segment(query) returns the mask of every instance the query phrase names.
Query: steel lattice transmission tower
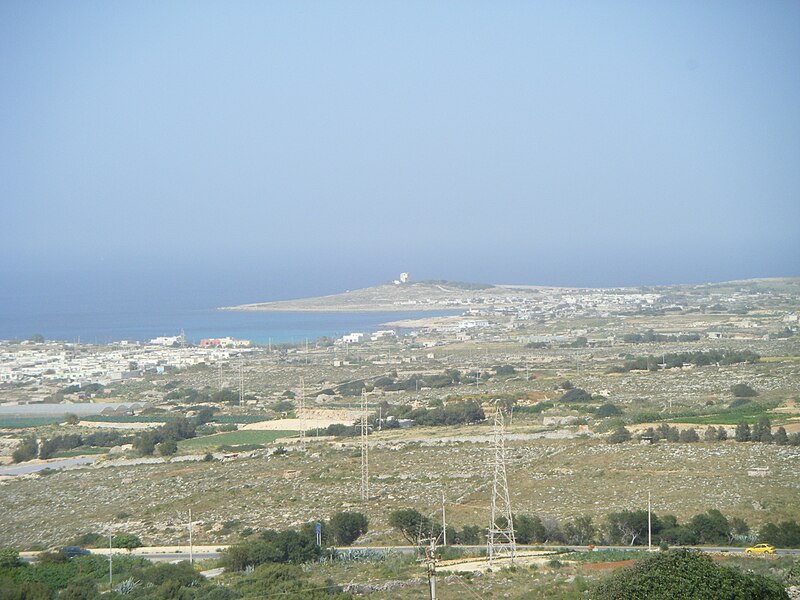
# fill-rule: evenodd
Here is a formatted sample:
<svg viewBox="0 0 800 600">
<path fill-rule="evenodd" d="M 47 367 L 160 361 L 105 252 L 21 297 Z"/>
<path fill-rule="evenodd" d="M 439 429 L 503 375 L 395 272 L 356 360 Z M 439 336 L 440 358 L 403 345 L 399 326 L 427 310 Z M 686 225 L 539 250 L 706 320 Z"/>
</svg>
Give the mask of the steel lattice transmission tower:
<svg viewBox="0 0 800 600">
<path fill-rule="evenodd" d="M 301 430 L 300 435 L 301 443 L 301 447 L 304 451 L 306 448 L 306 426 L 305 417 L 306 419 L 305 410 L 305 392 L 304 379 L 305 378 L 301 377 L 301 389 L 299 407 L 299 411 L 298 411 L 301 422 L 300 426 Z"/>
<path fill-rule="evenodd" d="M 492 468 L 493 473 L 491 509 L 491 518 L 488 531 L 488 559 L 490 566 L 495 559 L 503 557 L 511 557 L 512 563 L 516 553 L 516 546 L 511 505 L 506 470 L 505 434 L 504 413 L 500 405 L 496 404 L 494 417 L 493 450 Z"/>
<path fill-rule="evenodd" d="M 361 498 L 363 502 L 369 499 L 369 444 L 368 440 L 369 428 L 369 416 L 367 404 L 367 393 L 365 388 L 362 393 L 360 428 L 361 432 Z"/>
</svg>

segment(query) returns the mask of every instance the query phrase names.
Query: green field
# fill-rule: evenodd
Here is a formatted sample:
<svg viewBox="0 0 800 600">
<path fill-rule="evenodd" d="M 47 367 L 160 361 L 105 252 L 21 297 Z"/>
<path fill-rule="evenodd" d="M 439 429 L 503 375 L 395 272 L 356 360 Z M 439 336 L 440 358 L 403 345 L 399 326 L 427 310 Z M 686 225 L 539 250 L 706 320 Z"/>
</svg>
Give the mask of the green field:
<svg viewBox="0 0 800 600">
<path fill-rule="evenodd" d="M 214 449 L 222 446 L 255 445 L 268 444 L 279 438 L 294 436 L 299 432 L 293 431 L 277 430 L 279 431 L 238 431 L 188 439 L 179 442 L 179 449 L 183 451 L 194 451 L 210 449 Z"/>
<path fill-rule="evenodd" d="M 223 424 L 231 423 L 238 424 L 246 424 L 265 421 L 270 419 L 269 417 L 262 415 L 216 415 L 212 418 L 212 422 Z"/>
<path fill-rule="evenodd" d="M 4 417 L 0 418 L 0 428 L 18 429 L 25 428 L 36 427 L 61 422 L 65 420 L 65 416 L 59 416 L 55 417 Z"/>
<path fill-rule="evenodd" d="M 778 404 L 774 402 L 766 403 L 751 402 L 732 409 L 728 409 L 715 413 L 705 415 L 684 417 L 680 417 L 669 420 L 672 422 L 703 425 L 704 424 L 718 424 L 735 425 L 740 422 L 745 421 L 751 424 L 755 423 L 761 418 L 766 416 L 772 421 L 773 425 L 782 423 L 787 421 L 789 417 L 798 416 L 794 414 L 784 413 L 777 414 L 768 412 Z"/>
</svg>

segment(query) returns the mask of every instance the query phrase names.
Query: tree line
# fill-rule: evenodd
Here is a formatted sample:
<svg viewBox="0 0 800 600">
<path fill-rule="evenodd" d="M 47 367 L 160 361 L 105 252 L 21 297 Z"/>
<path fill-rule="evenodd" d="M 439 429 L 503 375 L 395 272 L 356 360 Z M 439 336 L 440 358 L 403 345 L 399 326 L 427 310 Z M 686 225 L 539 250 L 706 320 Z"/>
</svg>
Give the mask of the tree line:
<svg viewBox="0 0 800 600">
<path fill-rule="evenodd" d="M 553 517 L 524 514 L 512 515 L 515 538 L 519 544 L 554 544 L 587 545 L 593 543 L 605 543 L 609 545 L 641 546 L 648 544 L 648 514 L 646 510 L 626 510 L 608 514 L 602 523 L 595 525 L 591 516 L 583 515 L 561 521 Z M 755 535 L 746 521 L 738 517 L 729 519 L 715 508 L 694 516 L 685 523 L 680 523 L 674 515 L 659 516 L 651 511 L 650 518 L 652 543 L 656 545 L 742 545 L 756 540 L 785 548 L 800 547 L 800 526 L 793 520 L 764 524 Z M 404 508 L 390 512 L 389 522 L 408 543 L 417 544 L 428 537 L 443 538 L 442 525 L 412 508 Z M 467 525 L 460 529 L 447 525 L 448 543 L 473 545 L 485 542 L 486 527 Z M 508 525 L 502 517 L 497 524 L 502 529 Z"/>
<path fill-rule="evenodd" d="M 713 350 L 709 351 L 702 351 L 666 354 L 659 356 L 629 357 L 622 365 L 611 367 L 606 373 L 624 373 L 634 370 L 656 371 L 661 368 L 678 368 L 688 364 L 698 366 L 721 365 L 729 365 L 745 363 L 756 363 L 761 359 L 760 354 L 747 350 Z"/>
</svg>

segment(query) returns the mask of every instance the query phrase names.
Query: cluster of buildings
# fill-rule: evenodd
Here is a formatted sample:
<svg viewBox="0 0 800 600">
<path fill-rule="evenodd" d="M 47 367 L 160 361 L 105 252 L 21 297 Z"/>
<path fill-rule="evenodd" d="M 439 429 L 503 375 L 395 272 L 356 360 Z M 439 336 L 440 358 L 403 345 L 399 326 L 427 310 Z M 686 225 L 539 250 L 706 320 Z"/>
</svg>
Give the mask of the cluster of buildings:
<svg viewBox="0 0 800 600">
<path fill-rule="evenodd" d="M 200 363 L 224 360 L 230 357 L 230 351 L 238 346 L 227 347 L 220 345 L 211 345 L 204 347 L 187 347 L 155 341 L 148 344 L 139 344 L 124 342 L 102 346 L 91 346 L 54 342 L 42 344 L 0 344 L 0 382 L 55 382 L 82 385 L 98 383 L 103 385 L 141 376 L 147 373 L 161 373 L 169 369 L 183 369 Z"/>
<path fill-rule="evenodd" d="M 368 340 L 373 341 L 389 340 L 397 337 L 397 334 L 395 330 L 380 330 L 367 334 L 360 332 L 356 332 L 345 335 L 337 339 L 334 343 L 337 346 L 361 343 Z"/>
</svg>

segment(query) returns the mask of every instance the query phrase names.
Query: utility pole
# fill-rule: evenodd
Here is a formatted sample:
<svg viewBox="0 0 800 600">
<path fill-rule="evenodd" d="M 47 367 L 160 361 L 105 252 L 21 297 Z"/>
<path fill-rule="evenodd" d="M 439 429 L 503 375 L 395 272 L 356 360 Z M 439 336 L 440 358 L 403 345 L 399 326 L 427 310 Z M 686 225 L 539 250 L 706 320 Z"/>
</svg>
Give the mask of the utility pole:
<svg viewBox="0 0 800 600">
<path fill-rule="evenodd" d="M 496 401 L 495 405 L 494 426 L 493 459 L 492 463 L 493 471 L 491 511 L 490 521 L 487 539 L 489 565 L 491 566 L 496 558 L 504 555 L 510 556 L 512 564 L 516 554 L 516 545 L 511 504 L 506 469 L 505 435 L 504 416 L 500 403 Z M 500 527 L 497 521 L 502 518 L 505 522 L 504 526 Z"/>
<path fill-rule="evenodd" d="M 436 565 L 437 563 L 435 539 L 432 535 L 431 539 L 430 546 L 426 548 L 426 554 L 425 563 L 426 563 L 429 586 L 429 594 L 430 600 L 437 600 L 436 589 Z"/>
<path fill-rule="evenodd" d="M 361 500 L 366 502 L 369 498 L 369 448 L 368 437 L 369 429 L 368 420 L 367 393 L 365 387 L 362 392 L 361 415 Z"/>
<path fill-rule="evenodd" d="M 442 521 L 443 525 L 442 529 L 443 535 L 443 545 L 447 547 L 447 536 L 446 521 L 445 502 L 445 498 L 444 491 L 442 491 Z"/>
<path fill-rule="evenodd" d="M 651 521 L 651 493 L 648 489 L 648 551 L 652 551 Z"/>
<path fill-rule="evenodd" d="M 109 533 L 109 589 L 112 589 L 113 583 L 113 558 L 112 537 L 112 533 Z"/>
<path fill-rule="evenodd" d="M 190 564 L 193 564 L 193 529 L 192 510 L 193 509 L 189 508 L 189 546 L 190 560 Z"/>
<path fill-rule="evenodd" d="M 244 403 L 244 389 L 243 366 L 243 358 L 240 357 L 239 368 L 239 404 L 241 407 Z"/>
<path fill-rule="evenodd" d="M 305 402 L 305 398 L 304 379 L 305 378 L 301 377 L 301 388 L 299 409 L 299 413 L 301 421 L 301 429 L 300 433 L 301 443 L 301 449 L 306 450 L 306 443 Z"/>
<path fill-rule="evenodd" d="M 218 364 L 218 387 L 219 391 L 222 391 L 223 387 L 222 380 L 222 365 L 221 360 Z"/>
</svg>

